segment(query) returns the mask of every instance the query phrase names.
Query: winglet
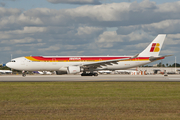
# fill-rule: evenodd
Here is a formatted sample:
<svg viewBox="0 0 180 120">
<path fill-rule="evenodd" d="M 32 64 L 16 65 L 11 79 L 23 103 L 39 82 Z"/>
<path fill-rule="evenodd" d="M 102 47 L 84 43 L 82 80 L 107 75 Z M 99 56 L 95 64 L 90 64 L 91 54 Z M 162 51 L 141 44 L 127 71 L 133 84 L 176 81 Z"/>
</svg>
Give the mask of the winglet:
<svg viewBox="0 0 180 120">
<path fill-rule="evenodd" d="M 137 58 L 139 55 L 139 53 L 137 54 L 130 58 Z"/>
<path fill-rule="evenodd" d="M 149 57 L 153 56 L 154 57 L 158 57 L 161 49 L 166 36 L 166 34 L 159 34 L 148 46 L 145 50 L 140 53 L 138 57 Z"/>
</svg>

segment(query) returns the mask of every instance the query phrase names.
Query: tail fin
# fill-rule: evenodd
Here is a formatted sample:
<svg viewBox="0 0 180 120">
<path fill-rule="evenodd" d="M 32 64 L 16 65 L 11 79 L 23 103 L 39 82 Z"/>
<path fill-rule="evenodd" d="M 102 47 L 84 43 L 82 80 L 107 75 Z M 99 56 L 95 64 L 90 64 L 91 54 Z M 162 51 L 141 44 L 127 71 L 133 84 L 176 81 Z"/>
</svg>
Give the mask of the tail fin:
<svg viewBox="0 0 180 120">
<path fill-rule="evenodd" d="M 159 52 L 160 52 L 162 46 L 166 36 L 166 34 L 159 34 L 149 45 L 146 49 L 139 54 L 138 57 L 149 57 L 153 56 L 154 57 L 158 57 L 159 56 Z"/>
</svg>

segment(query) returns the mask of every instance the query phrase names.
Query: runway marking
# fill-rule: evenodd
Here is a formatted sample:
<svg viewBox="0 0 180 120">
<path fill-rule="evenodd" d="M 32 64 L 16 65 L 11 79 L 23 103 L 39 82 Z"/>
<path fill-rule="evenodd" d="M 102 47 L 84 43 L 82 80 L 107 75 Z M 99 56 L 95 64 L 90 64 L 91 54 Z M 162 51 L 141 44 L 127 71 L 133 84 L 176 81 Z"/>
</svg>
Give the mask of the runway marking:
<svg viewBox="0 0 180 120">
<path fill-rule="evenodd" d="M 94 81 L 92 82 L 97 81 L 97 82 L 106 81 L 120 81 L 127 82 L 131 81 L 136 82 L 140 81 L 142 82 L 151 81 L 155 82 L 156 81 L 167 81 L 171 82 L 173 81 L 180 82 L 180 75 L 178 76 L 165 76 L 165 77 L 161 75 L 157 75 L 153 76 L 152 75 L 146 76 L 139 76 L 121 75 L 101 75 L 97 77 L 87 76 L 82 77 L 79 75 L 64 75 L 60 76 L 54 75 L 28 75 L 25 77 L 20 76 L 22 75 L 9 75 L 5 76 L 0 76 L 0 82 L 5 81 L 9 81 L 16 82 L 14 81 L 25 82 L 42 82 L 59 81 L 79 81 L 85 81 L 89 82 Z"/>
</svg>

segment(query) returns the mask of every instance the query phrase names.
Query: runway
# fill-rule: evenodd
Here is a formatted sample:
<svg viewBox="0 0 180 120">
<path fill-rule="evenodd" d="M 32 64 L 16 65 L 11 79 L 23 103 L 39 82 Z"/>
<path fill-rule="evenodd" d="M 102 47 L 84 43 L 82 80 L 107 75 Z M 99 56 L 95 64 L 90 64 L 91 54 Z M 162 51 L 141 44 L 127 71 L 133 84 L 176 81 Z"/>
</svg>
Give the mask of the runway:
<svg viewBox="0 0 180 120">
<path fill-rule="evenodd" d="M 131 75 L 100 75 L 96 77 L 86 76 L 81 77 L 80 75 L 28 75 L 25 77 L 20 76 L 22 75 L 1 75 L 0 78 L 0 82 L 180 82 L 180 75 L 170 75 L 166 76 L 160 75 L 139 75 L 135 76 Z"/>
</svg>

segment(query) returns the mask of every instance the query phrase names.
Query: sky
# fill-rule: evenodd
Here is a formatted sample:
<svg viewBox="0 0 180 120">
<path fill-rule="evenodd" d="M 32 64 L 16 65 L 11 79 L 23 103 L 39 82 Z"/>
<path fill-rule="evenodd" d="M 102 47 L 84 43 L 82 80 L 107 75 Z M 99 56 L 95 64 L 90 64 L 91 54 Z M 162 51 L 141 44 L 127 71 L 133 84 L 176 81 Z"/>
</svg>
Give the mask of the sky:
<svg viewBox="0 0 180 120">
<path fill-rule="evenodd" d="M 167 36 L 161 51 L 160 55 L 174 55 L 163 60 L 163 63 L 173 64 L 176 56 L 177 63 L 180 63 L 180 56 L 179 52 L 180 40 L 180 1 L 176 0 L 0 0 L 0 64 L 10 62 L 11 56 L 15 58 L 23 56 L 35 55 L 54 56 L 58 55 L 61 56 L 103 56 L 110 55 L 114 56 L 129 55 L 134 55 L 143 51 L 152 40 L 159 34 L 167 34 Z M 155 64 L 161 62 L 159 61 L 152 63 Z"/>
</svg>

